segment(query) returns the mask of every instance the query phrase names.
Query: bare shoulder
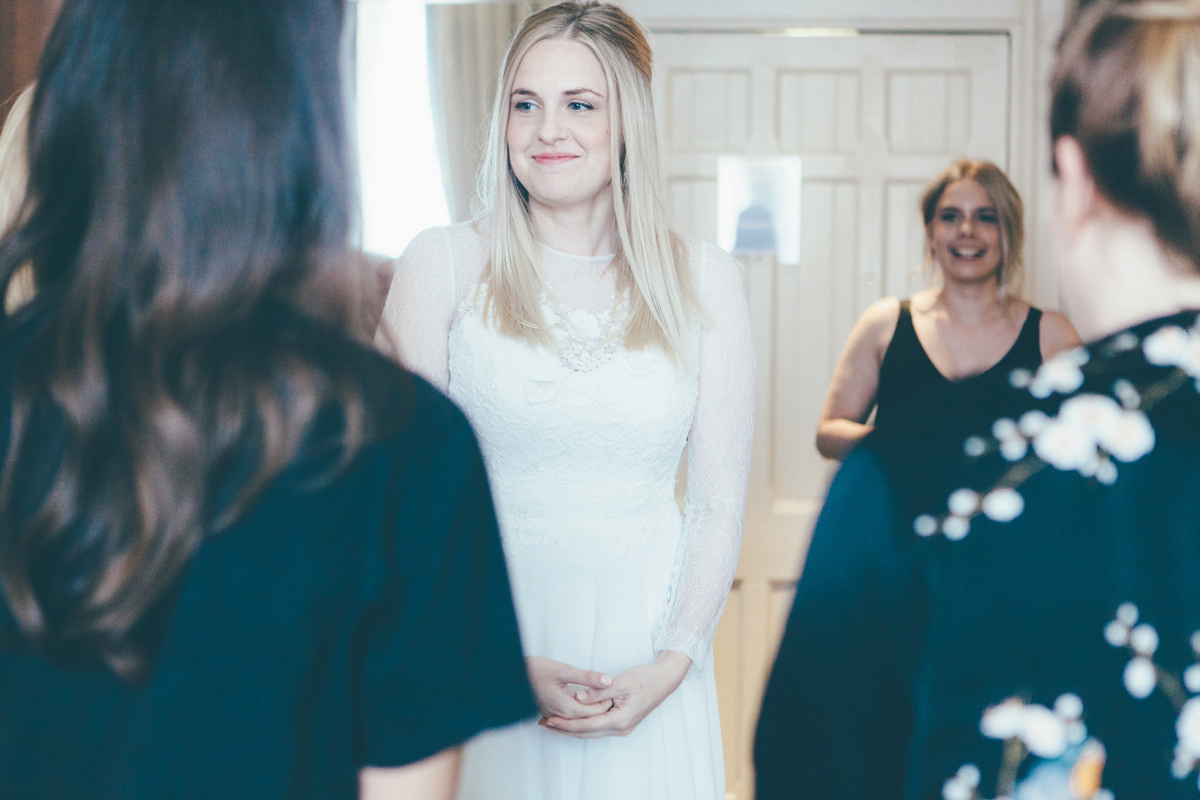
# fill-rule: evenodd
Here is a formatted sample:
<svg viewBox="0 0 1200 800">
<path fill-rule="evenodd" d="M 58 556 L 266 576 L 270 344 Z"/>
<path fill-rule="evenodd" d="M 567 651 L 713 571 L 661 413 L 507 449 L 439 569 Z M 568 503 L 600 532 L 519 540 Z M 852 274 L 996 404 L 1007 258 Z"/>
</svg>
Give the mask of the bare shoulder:
<svg viewBox="0 0 1200 800">
<path fill-rule="evenodd" d="M 874 362 L 881 361 L 884 353 L 891 341 L 900 314 L 900 301 L 894 297 L 885 297 L 873 302 L 863 313 L 855 324 L 846 346 L 847 351 L 860 352 L 865 358 L 868 354 Z"/>
<path fill-rule="evenodd" d="M 1041 352 L 1044 359 L 1048 358 L 1060 352 L 1081 345 L 1081 338 L 1067 317 L 1057 311 L 1045 310 L 1042 316 L 1039 329 L 1039 343 Z"/>
<path fill-rule="evenodd" d="M 859 320 L 859 324 L 873 328 L 884 327 L 894 327 L 899 317 L 901 302 L 897 297 L 884 297 L 875 301 L 864 311 Z"/>
</svg>

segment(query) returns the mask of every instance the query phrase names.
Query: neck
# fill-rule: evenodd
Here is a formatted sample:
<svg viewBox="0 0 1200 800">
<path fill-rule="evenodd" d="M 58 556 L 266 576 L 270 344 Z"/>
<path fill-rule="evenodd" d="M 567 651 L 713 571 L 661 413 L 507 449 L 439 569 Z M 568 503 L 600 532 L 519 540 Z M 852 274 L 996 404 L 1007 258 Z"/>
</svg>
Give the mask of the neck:
<svg viewBox="0 0 1200 800">
<path fill-rule="evenodd" d="M 968 324 L 978 324 L 1003 314 L 1006 304 L 1001 300 L 996 279 L 992 277 L 984 281 L 967 283 L 948 281 L 940 288 L 935 290 L 935 302 L 945 308 L 947 314 L 956 321 Z"/>
<path fill-rule="evenodd" d="M 610 192 L 602 192 L 586 203 L 565 207 L 546 206 L 530 198 L 529 209 L 534 235 L 539 242 L 555 250 L 570 254 L 588 257 L 613 254 L 615 250 L 615 220 Z"/>
<path fill-rule="evenodd" d="M 1150 221 L 1114 211 L 1082 228 L 1062 258 L 1061 279 L 1064 304 L 1083 339 L 1090 341 L 1124 329 L 1143 321 L 1189 309 L 1200 308 L 1200 276 L 1195 265 L 1170 251 L 1157 239 Z"/>
</svg>

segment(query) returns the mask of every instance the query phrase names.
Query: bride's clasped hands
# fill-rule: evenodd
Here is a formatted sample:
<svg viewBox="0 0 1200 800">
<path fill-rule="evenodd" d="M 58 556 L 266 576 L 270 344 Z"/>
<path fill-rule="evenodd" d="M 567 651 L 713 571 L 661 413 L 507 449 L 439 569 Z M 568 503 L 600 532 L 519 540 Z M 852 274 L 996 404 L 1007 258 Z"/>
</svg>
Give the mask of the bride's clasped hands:
<svg viewBox="0 0 1200 800">
<path fill-rule="evenodd" d="M 681 684 L 691 665 L 691 659 L 680 651 L 661 651 L 654 663 L 632 667 L 612 678 L 603 674 L 575 668 L 546 658 L 527 657 L 526 663 L 543 718 L 538 722 L 543 728 L 580 738 L 596 738 L 628 735 Z M 568 683 L 588 687 L 570 694 Z"/>
</svg>

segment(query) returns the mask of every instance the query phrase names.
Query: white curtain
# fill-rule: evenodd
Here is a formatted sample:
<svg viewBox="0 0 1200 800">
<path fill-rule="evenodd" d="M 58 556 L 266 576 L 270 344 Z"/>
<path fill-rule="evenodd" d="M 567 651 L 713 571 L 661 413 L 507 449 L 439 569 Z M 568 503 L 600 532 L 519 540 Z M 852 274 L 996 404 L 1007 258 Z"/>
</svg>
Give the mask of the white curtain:
<svg viewBox="0 0 1200 800">
<path fill-rule="evenodd" d="M 426 7 L 431 102 L 443 184 L 451 217 L 454 222 L 470 219 L 478 208 L 475 190 L 476 173 L 483 156 L 488 124 L 504 54 L 515 29 L 530 11 L 548 3 L 535 2 L 435 3 Z"/>
</svg>

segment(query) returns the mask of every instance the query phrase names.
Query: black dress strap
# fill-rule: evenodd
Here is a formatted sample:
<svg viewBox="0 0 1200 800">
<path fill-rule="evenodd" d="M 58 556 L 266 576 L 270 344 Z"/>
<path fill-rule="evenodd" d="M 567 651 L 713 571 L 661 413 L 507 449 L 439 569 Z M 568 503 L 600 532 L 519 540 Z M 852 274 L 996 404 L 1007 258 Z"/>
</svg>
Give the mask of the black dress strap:
<svg viewBox="0 0 1200 800">
<path fill-rule="evenodd" d="M 876 396 L 877 405 L 875 422 L 876 426 L 887 424 L 896 401 L 918 390 L 950 382 L 937 369 L 928 356 L 917 336 L 912 318 L 910 302 L 905 300 L 900 303 L 900 310 L 893 336 L 880 365 Z"/>
<path fill-rule="evenodd" d="M 1042 363 L 1040 344 L 1040 323 L 1042 316 L 1042 311 L 1036 307 L 1030 306 L 1024 323 L 1014 344 L 1000 361 L 986 372 L 1006 372 L 1019 368 L 1034 370 Z"/>
</svg>

